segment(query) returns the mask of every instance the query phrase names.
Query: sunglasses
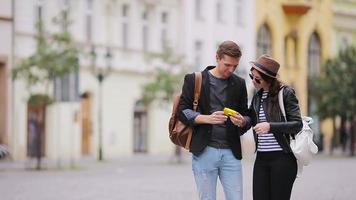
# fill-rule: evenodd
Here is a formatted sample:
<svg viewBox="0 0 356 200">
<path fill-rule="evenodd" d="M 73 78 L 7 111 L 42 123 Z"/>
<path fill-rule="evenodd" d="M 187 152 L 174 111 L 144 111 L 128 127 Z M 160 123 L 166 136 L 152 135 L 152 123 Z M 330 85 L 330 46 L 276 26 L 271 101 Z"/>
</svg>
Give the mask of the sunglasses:
<svg viewBox="0 0 356 200">
<path fill-rule="evenodd" d="M 258 84 L 261 84 L 262 79 L 260 79 L 256 78 L 253 74 L 250 73 L 249 76 L 251 79 L 252 80 L 256 80 L 254 81 Z"/>
</svg>

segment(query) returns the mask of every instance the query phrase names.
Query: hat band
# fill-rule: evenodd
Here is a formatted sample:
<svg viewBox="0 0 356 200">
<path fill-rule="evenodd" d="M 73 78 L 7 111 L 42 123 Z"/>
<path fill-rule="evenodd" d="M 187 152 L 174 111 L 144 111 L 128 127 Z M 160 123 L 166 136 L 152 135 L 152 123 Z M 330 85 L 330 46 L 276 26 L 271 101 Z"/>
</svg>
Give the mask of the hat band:
<svg viewBox="0 0 356 200">
<path fill-rule="evenodd" d="M 255 65 L 266 72 L 270 75 L 274 77 L 278 74 L 271 71 L 261 64 L 256 62 L 254 62 Z"/>
</svg>

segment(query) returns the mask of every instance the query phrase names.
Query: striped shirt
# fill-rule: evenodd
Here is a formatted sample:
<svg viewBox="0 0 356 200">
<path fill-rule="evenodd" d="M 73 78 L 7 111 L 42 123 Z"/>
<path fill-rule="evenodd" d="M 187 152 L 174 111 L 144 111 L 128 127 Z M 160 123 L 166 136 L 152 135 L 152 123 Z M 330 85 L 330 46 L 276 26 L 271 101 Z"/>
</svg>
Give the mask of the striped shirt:
<svg viewBox="0 0 356 200">
<path fill-rule="evenodd" d="M 280 145 L 278 143 L 276 139 L 273 134 L 274 133 L 266 133 L 262 134 L 259 134 L 258 137 L 258 142 L 257 151 L 262 152 L 281 151 L 282 151 L 282 149 Z M 263 102 L 267 99 L 268 93 L 268 91 L 263 91 L 261 100 L 260 107 L 258 115 L 259 119 L 259 122 L 267 122 L 265 112 L 263 108 Z"/>
</svg>

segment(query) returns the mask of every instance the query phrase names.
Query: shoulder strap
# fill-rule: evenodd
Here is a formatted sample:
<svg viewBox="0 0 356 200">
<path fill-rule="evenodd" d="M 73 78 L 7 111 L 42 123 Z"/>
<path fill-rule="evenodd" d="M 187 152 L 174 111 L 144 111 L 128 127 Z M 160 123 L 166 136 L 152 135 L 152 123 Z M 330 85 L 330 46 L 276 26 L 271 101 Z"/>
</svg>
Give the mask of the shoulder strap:
<svg viewBox="0 0 356 200">
<path fill-rule="evenodd" d="M 285 110 L 284 105 L 283 95 L 284 87 L 283 87 L 279 90 L 278 97 L 279 107 L 280 107 L 284 120 L 287 121 Z"/>
<path fill-rule="evenodd" d="M 197 109 L 198 103 L 200 96 L 201 89 L 202 77 L 202 73 L 200 72 L 195 72 L 195 84 L 194 93 L 193 110 L 196 111 Z"/>
<path fill-rule="evenodd" d="M 286 114 L 284 104 L 283 95 L 284 87 L 283 85 L 278 94 L 278 100 L 280 108 L 281 109 L 284 120 L 287 122 Z M 291 135 L 292 139 L 295 139 L 295 135 L 293 134 Z"/>
</svg>

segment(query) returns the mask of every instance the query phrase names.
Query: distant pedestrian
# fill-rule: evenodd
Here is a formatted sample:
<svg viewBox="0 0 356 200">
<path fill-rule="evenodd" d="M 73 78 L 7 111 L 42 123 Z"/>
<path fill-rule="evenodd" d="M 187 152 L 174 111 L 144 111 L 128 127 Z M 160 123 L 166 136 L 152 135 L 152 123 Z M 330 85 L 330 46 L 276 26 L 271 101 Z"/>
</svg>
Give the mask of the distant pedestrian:
<svg viewBox="0 0 356 200">
<path fill-rule="evenodd" d="M 249 74 L 255 88 L 259 89 L 253 98 L 250 106 L 253 129 L 256 143 L 257 154 L 254 166 L 253 175 L 253 200 L 289 200 L 291 195 L 292 188 L 297 174 L 297 163 L 289 145 L 291 136 L 296 134 L 302 129 L 302 122 L 299 105 L 293 89 L 289 86 L 283 86 L 281 82 L 277 79 L 277 74 L 280 66 L 278 62 L 268 55 L 262 55 L 255 61 L 251 62 L 252 66 Z M 287 121 L 286 123 L 284 119 L 278 101 L 278 96 L 279 90 L 284 87 L 283 96 Z"/>
<path fill-rule="evenodd" d="M 248 119 L 243 116 L 248 114 L 247 99 L 247 91 L 245 81 L 233 73 L 238 67 L 241 56 L 241 52 L 240 48 L 235 42 L 229 41 L 225 41 L 219 45 L 216 55 L 217 66 L 208 66 L 202 73 L 202 84 L 201 93 L 198 105 L 197 112 L 193 111 L 194 87 L 194 82 L 195 78 L 194 73 L 185 75 L 178 113 L 179 119 L 185 124 L 193 127 L 193 134 L 190 149 L 192 153 L 192 167 L 199 195 L 199 199 L 204 199 L 215 200 L 217 179 L 219 177 L 221 183 L 227 200 L 242 200 L 242 186 L 241 147 L 240 136 L 248 130 Z M 223 111 L 224 107 L 228 107 L 240 113 L 229 116 L 225 115 Z"/>
</svg>

